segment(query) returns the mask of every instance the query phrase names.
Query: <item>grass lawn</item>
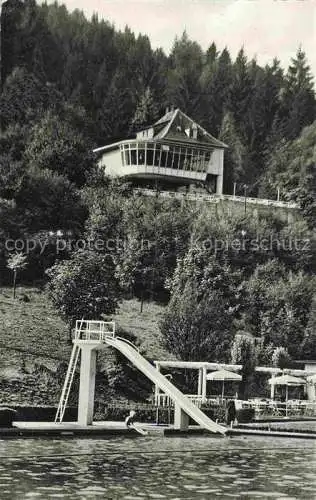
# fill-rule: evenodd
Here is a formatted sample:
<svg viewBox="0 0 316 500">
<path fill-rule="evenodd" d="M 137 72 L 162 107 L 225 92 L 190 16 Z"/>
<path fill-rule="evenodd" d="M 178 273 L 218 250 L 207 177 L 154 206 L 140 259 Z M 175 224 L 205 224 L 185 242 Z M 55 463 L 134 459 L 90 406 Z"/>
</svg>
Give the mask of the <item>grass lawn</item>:
<svg viewBox="0 0 316 500">
<path fill-rule="evenodd" d="M 12 299 L 12 290 L 8 288 L 0 288 L 0 373 L 8 372 L 13 365 L 20 362 L 22 353 L 34 355 L 34 362 L 38 357 L 43 358 L 69 361 L 71 347 L 67 341 L 68 337 L 67 325 L 62 321 L 50 303 L 46 294 L 37 288 L 31 287 L 18 287 L 16 300 Z M 123 301 L 118 312 L 114 317 L 117 325 L 132 333 L 139 339 L 141 348 L 148 357 L 156 359 L 168 358 L 173 357 L 163 349 L 158 323 L 164 307 L 150 303 L 145 304 L 141 314 L 139 302 L 135 300 Z"/>
<path fill-rule="evenodd" d="M 142 313 L 140 313 L 140 302 L 134 299 L 123 302 L 118 312 L 114 317 L 114 319 L 117 323 L 117 325 L 132 333 L 138 338 L 139 342 L 147 357 L 155 359 L 174 359 L 174 356 L 164 349 L 161 335 L 158 324 L 164 310 L 163 306 L 152 303 L 145 303 L 143 309 Z"/>
</svg>

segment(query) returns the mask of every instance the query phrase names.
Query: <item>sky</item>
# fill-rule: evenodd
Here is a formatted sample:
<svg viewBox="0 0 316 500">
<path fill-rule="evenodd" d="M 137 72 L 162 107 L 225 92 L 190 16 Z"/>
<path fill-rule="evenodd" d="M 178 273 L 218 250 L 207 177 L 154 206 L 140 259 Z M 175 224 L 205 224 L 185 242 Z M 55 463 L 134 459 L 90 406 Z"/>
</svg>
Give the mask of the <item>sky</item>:
<svg viewBox="0 0 316 500">
<path fill-rule="evenodd" d="M 69 11 L 79 8 L 89 17 L 94 13 L 114 24 L 119 29 L 123 29 L 127 25 L 136 33 L 148 34 L 154 48 L 162 47 L 166 53 L 170 52 L 176 35 L 180 36 L 185 29 L 190 38 L 198 42 L 206 50 L 213 41 L 221 51 L 226 45 L 234 58 L 242 45 L 249 57 L 256 56 L 259 65 L 271 62 L 274 57 L 278 57 L 283 67 L 287 68 L 300 45 L 306 53 L 313 73 L 316 76 L 316 0 L 59 0 L 59 3 L 65 3 Z"/>
</svg>

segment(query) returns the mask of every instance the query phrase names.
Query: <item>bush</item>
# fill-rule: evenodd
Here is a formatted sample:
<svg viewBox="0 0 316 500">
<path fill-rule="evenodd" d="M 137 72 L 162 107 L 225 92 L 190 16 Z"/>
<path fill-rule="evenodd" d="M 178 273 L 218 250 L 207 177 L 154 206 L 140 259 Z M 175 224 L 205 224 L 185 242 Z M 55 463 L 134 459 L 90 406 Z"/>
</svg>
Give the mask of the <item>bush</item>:
<svg viewBox="0 0 316 500">
<path fill-rule="evenodd" d="M 6 427 L 4 428 L 12 427 L 12 423 L 14 419 L 15 420 L 17 412 L 14 409 L 6 407 L 2 407 L 4 408 L 0 408 L 0 427 Z"/>
<path fill-rule="evenodd" d="M 14 418 L 15 421 L 40 421 L 53 422 L 55 418 L 57 407 L 53 406 L 43 405 L 32 406 L 16 405 L 12 405 L 11 408 L 15 413 Z M 65 412 L 64 421 L 77 421 L 77 407 L 67 407 Z"/>
<path fill-rule="evenodd" d="M 254 420 L 255 415 L 255 411 L 254 408 L 243 408 L 245 409 L 240 409 L 236 411 L 236 416 L 238 423 L 248 423 Z"/>
</svg>

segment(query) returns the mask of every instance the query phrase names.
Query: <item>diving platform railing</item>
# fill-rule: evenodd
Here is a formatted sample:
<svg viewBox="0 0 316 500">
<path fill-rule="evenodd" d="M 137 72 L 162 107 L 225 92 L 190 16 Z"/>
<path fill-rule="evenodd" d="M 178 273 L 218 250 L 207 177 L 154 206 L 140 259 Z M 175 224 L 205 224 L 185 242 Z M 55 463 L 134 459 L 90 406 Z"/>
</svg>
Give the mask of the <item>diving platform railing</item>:
<svg viewBox="0 0 316 500">
<path fill-rule="evenodd" d="M 77 320 L 75 328 L 75 340 L 94 341 L 98 341 L 102 342 L 108 337 L 115 337 L 115 321 L 106 322 L 102 321 L 82 320 Z"/>
</svg>

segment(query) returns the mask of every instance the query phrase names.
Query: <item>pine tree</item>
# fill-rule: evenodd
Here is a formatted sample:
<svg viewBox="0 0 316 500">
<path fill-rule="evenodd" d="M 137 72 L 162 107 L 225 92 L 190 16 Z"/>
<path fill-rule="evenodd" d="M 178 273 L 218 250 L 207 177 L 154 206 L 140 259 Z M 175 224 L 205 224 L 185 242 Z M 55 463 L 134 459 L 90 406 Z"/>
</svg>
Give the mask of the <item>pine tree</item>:
<svg viewBox="0 0 316 500">
<path fill-rule="evenodd" d="M 245 118 L 247 115 L 251 101 L 251 98 L 253 90 L 253 86 L 249 70 L 248 61 L 243 48 L 239 52 L 233 66 L 233 72 L 232 81 L 229 92 L 227 107 L 228 111 L 232 113 L 235 120 L 237 129 L 240 136 L 243 141 L 247 141 L 247 134 L 245 124 Z"/>
<path fill-rule="evenodd" d="M 296 58 L 292 59 L 292 63 L 289 67 L 285 80 L 282 95 L 282 104 L 280 114 L 280 118 L 283 123 L 285 136 L 289 139 L 296 138 L 299 134 L 304 126 L 311 124 L 315 118 L 316 106 L 313 82 L 313 77 L 304 52 L 300 47 L 296 53 Z"/>
<path fill-rule="evenodd" d="M 23 2 L 20 0 L 7 0 L 6 2 L 2 2 L 0 7 L 1 11 L 1 84 L 3 85 L 7 77 L 12 71 L 15 66 L 18 65 L 18 54 L 19 44 L 20 24 L 23 14 Z"/>
<path fill-rule="evenodd" d="M 81 86 L 82 74 L 84 71 L 84 62 L 82 56 L 79 52 L 70 52 L 72 53 L 66 54 L 66 58 L 63 70 L 63 76 L 62 74 L 61 84 L 63 91 L 63 93 L 68 100 L 74 91 L 79 86 Z"/>
<path fill-rule="evenodd" d="M 279 62 L 275 60 L 272 65 L 264 68 L 259 67 L 253 60 L 249 68 L 252 85 L 251 99 L 249 103 L 249 107 L 245 116 L 243 124 L 247 138 L 246 142 L 248 150 L 248 168 L 247 175 L 248 183 L 253 186 L 254 191 L 257 193 L 257 187 L 264 169 L 267 151 L 267 142 L 268 136 L 271 147 L 272 141 L 271 129 L 280 106 L 279 95 L 280 89 L 282 82 L 282 71 L 279 66 Z"/>
<path fill-rule="evenodd" d="M 117 68 L 117 70 L 113 78 L 108 92 L 98 113 L 97 118 L 99 133 L 98 141 L 103 142 L 108 138 L 115 138 L 120 139 L 128 134 L 131 118 L 135 112 L 135 96 L 131 88 L 126 85 L 127 78 L 125 68 Z"/>
<path fill-rule="evenodd" d="M 190 116 L 198 120 L 197 111 L 199 107 L 201 88 L 200 90 L 199 79 L 201 74 L 203 61 L 203 55 L 201 47 L 197 43 L 190 40 L 185 31 L 180 39 L 176 38 L 170 57 L 170 69 L 168 73 L 167 90 L 167 99 L 170 104 L 180 108 Z"/>
<path fill-rule="evenodd" d="M 247 151 L 237 131 L 235 121 L 231 112 L 226 112 L 223 119 L 219 137 L 222 141 L 228 145 L 229 149 L 225 152 L 224 159 L 224 183 L 223 188 L 225 193 L 232 193 L 234 183 L 238 184 L 239 190 L 241 185 L 245 182 L 245 171 L 247 163 L 246 155 Z"/>
<path fill-rule="evenodd" d="M 147 125 L 154 123 L 158 118 L 158 109 L 154 101 L 151 89 L 147 87 L 144 93 L 141 97 L 139 101 L 134 115 L 132 119 L 130 128 L 130 132 L 136 131 Z"/>
<path fill-rule="evenodd" d="M 245 117 L 248 143 L 250 150 L 263 150 L 266 139 L 270 131 L 275 117 L 279 109 L 280 104 L 279 99 L 279 94 L 282 83 L 282 71 L 277 60 L 274 60 L 272 66 L 265 66 L 265 68 L 261 68 L 253 61 L 251 75 L 253 88 L 252 93 L 251 100 L 247 115 Z"/>
<path fill-rule="evenodd" d="M 206 58 L 207 64 L 212 64 L 217 60 L 219 53 L 217 50 L 217 48 L 215 42 L 213 42 L 208 49 L 206 53 Z"/>
<path fill-rule="evenodd" d="M 43 55 L 42 50 L 37 44 L 36 46 L 33 53 L 32 67 L 33 73 L 37 78 L 43 82 L 46 82 L 47 78 L 45 72 L 45 68 Z"/>
<path fill-rule="evenodd" d="M 217 59 L 208 58 L 208 62 L 205 66 L 201 75 L 200 82 L 202 95 L 200 105 L 201 109 L 200 114 L 201 120 L 201 124 L 214 135 L 218 135 L 219 133 L 223 117 L 225 106 L 227 102 L 229 90 L 232 78 L 232 70 L 230 56 L 228 51 L 225 48 Z"/>
<path fill-rule="evenodd" d="M 106 61 L 104 60 L 101 65 L 99 69 L 93 89 L 94 103 L 97 111 L 106 97 L 111 80 L 111 75 L 108 68 Z"/>
</svg>

